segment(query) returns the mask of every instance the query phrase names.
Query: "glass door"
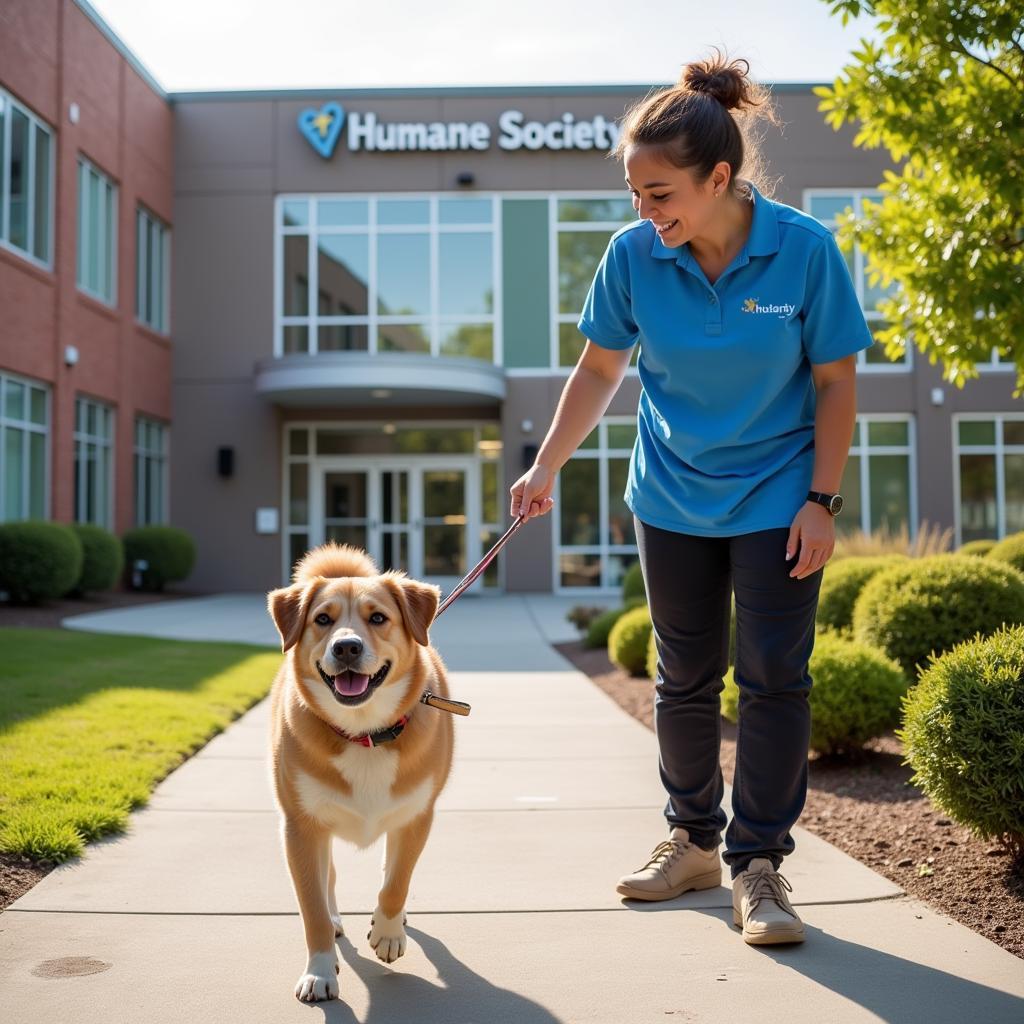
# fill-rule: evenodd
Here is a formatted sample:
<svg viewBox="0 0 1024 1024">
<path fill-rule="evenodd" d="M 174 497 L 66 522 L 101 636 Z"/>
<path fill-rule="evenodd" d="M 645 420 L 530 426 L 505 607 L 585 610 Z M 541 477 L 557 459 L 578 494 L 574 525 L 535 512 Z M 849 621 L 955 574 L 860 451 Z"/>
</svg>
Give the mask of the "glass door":
<svg viewBox="0 0 1024 1024">
<path fill-rule="evenodd" d="M 368 550 L 372 555 L 371 540 L 371 492 L 372 488 L 371 471 L 352 468 L 339 468 L 324 470 L 322 481 L 323 540 L 352 545 Z"/>
<path fill-rule="evenodd" d="M 472 499 L 472 467 L 465 464 L 448 463 L 439 465 L 429 465 L 417 468 L 420 517 L 420 540 L 422 547 L 422 578 L 441 587 L 445 596 L 464 577 L 479 556 L 476 545 L 472 544 L 471 524 L 477 515 Z"/>
<path fill-rule="evenodd" d="M 382 467 L 379 471 L 380 520 L 379 533 L 379 555 L 376 559 L 382 570 L 403 570 L 414 577 L 412 561 L 412 533 L 410 469 L 401 467 Z"/>
</svg>

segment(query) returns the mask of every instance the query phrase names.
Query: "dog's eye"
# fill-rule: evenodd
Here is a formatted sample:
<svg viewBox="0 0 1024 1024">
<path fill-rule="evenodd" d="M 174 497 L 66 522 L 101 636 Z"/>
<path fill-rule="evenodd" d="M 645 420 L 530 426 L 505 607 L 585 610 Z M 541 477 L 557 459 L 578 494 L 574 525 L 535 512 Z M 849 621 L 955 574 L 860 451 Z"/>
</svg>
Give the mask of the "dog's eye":
<svg viewBox="0 0 1024 1024">
<path fill-rule="evenodd" d="M 315 624 L 322 626 L 329 625 L 331 621 L 329 616 L 325 613 L 320 613 L 314 620 Z"/>
<path fill-rule="evenodd" d="M 379 625 L 384 624 L 387 620 L 386 616 L 379 612 L 373 612 L 369 618 L 369 622 L 374 625 Z"/>
</svg>

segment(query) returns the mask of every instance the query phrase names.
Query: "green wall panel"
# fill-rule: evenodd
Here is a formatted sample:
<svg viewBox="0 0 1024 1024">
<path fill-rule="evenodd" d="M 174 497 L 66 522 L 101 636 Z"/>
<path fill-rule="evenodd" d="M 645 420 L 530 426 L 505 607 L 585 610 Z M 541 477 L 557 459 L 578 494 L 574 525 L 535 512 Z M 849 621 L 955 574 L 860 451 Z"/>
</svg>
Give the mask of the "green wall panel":
<svg viewBox="0 0 1024 1024">
<path fill-rule="evenodd" d="M 549 254 L 548 201 L 544 199 L 505 199 L 502 203 L 502 280 L 504 364 L 506 368 L 548 367 L 550 363 Z"/>
</svg>

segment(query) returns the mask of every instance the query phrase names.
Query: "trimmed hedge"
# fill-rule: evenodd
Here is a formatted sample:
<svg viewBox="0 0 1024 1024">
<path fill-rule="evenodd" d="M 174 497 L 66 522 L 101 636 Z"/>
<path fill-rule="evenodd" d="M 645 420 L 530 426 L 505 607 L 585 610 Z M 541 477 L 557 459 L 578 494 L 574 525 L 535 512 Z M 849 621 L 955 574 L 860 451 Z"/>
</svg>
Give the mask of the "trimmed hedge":
<svg viewBox="0 0 1024 1024">
<path fill-rule="evenodd" d="M 652 627 L 649 609 L 645 605 L 631 610 L 622 615 L 612 628 L 608 640 L 608 652 L 611 660 L 632 675 L 643 676 L 645 672 L 648 645 Z"/>
<path fill-rule="evenodd" d="M 865 584 L 878 572 L 907 560 L 907 556 L 897 555 L 852 556 L 827 563 L 823 571 L 818 600 L 816 623 L 820 628 L 844 632 L 851 631 L 854 604 Z"/>
<path fill-rule="evenodd" d="M 638 561 L 631 564 L 624 575 L 622 585 L 622 596 L 623 604 L 628 604 L 632 599 L 640 598 L 646 605 L 647 597 L 642 572 L 641 563 Z"/>
<path fill-rule="evenodd" d="M 144 526 L 127 531 L 123 537 L 126 566 L 130 574 L 137 559 L 149 563 L 141 575 L 141 591 L 161 591 L 166 583 L 185 579 L 190 573 L 195 560 L 195 545 L 190 535 L 181 529 L 167 526 Z"/>
<path fill-rule="evenodd" d="M 1008 563 L 1018 570 L 1024 572 L 1024 533 L 1019 532 L 1008 536 L 993 545 L 988 553 L 988 558 Z"/>
<path fill-rule="evenodd" d="M 1014 854 L 1016 872 L 1024 874 L 1024 626 L 1005 627 L 986 637 L 976 636 L 933 659 L 903 701 L 904 726 L 896 734 L 903 742 L 906 759 L 916 773 L 910 781 L 921 788 L 932 803 L 983 840 L 997 839 Z"/>
<path fill-rule="evenodd" d="M 897 663 L 872 647 L 829 633 L 824 633 L 816 637 L 809 667 L 812 683 L 809 698 L 811 713 L 810 749 L 823 754 L 845 754 L 861 749 L 866 741 L 896 726 L 900 719 L 901 700 L 907 689 L 906 677 Z M 740 691 L 730 667 L 721 696 L 722 716 L 733 722 L 737 722 Z"/>
<path fill-rule="evenodd" d="M 26 521 L 0 524 L 0 589 L 9 593 L 11 602 L 17 604 L 33 604 L 62 597 L 70 591 L 81 575 L 84 556 L 81 542 L 73 529 L 65 524 L 42 521 Z"/>
<path fill-rule="evenodd" d="M 83 562 L 80 575 L 74 589 L 76 594 L 110 590 L 114 587 L 123 570 L 124 562 L 124 551 L 121 541 L 111 532 L 91 524 L 74 524 L 73 528 L 82 546 L 83 552 Z"/>
<path fill-rule="evenodd" d="M 992 549 L 998 542 L 993 539 L 979 539 L 964 543 L 956 553 L 983 557 L 987 556 Z"/>
<path fill-rule="evenodd" d="M 597 649 L 608 646 L 608 638 L 612 628 L 622 615 L 631 609 L 646 604 L 642 598 L 633 598 L 625 606 L 603 612 L 592 621 L 583 640 L 584 647 Z"/>
<path fill-rule="evenodd" d="M 955 554 L 942 554 L 909 560 L 878 573 L 864 587 L 853 608 L 854 637 L 881 650 L 900 663 L 912 683 L 916 678 L 918 667 L 925 665 L 930 653 L 940 654 L 978 633 L 987 636 L 1005 623 L 1013 625 L 1024 622 L 1024 576 L 1010 565 L 993 559 Z"/>
</svg>

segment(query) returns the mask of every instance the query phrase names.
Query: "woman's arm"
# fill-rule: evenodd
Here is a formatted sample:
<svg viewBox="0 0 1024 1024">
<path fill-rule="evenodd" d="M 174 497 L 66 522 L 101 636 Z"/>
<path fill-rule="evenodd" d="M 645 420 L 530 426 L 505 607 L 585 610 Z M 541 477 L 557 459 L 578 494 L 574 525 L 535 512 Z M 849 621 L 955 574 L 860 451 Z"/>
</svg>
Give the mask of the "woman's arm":
<svg viewBox="0 0 1024 1024">
<path fill-rule="evenodd" d="M 551 424 L 533 465 L 510 489 L 510 515 L 532 517 L 545 514 L 553 507 L 552 492 L 556 475 L 601 419 L 622 380 L 629 363 L 632 349 L 616 350 L 604 349 L 588 340 L 577 364 L 570 375 L 563 390 Z"/>
</svg>

